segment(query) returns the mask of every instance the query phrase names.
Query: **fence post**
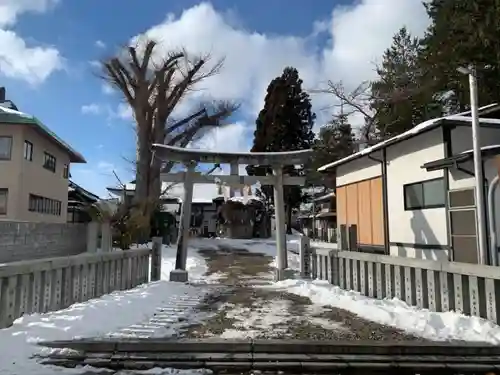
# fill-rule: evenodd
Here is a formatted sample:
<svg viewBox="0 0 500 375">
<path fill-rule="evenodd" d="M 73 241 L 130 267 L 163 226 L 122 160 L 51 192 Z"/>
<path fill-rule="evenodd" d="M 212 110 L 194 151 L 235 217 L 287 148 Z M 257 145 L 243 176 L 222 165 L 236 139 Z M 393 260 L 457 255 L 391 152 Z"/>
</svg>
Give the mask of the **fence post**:
<svg viewBox="0 0 500 375">
<path fill-rule="evenodd" d="M 338 232 L 339 238 L 338 240 L 339 250 L 343 251 L 348 250 L 348 245 L 347 226 L 344 224 L 340 224 L 339 229 L 339 234 Z"/>
<path fill-rule="evenodd" d="M 161 273 L 162 251 L 162 237 L 153 237 L 152 239 L 153 247 L 152 245 L 151 266 L 151 272 L 150 277 L 151 281 L 159 281 L 161 278 Z"/>
<path fill-rule="evenodd" d="M 97 251 L 97 247 L 98 229 L 99 223 L 95 221 L 90 221 L 92 222 L 87 223 L 87 252 L 92 253 L 98 252 Z"/>
<path fill-rule="evenodd" d="M 357 240 L 357 225 L 350 225 L 348 229 L 348 250 L 351 251 L 358 251 Z"/>
<path fill-rule="evenodd" d="M 300 273 L 301 277 L 308 277 L 310 273 L 309 261 L 310 245 L 310 240 L 308 237 L 304 236 L 300 236 L 299 248 L 300 268 Z"/>
<path fill-rule="evenodd" d="M 112 249 L 112 237 L 111 224 L 108 222 L 103 222 L 101 225 L 101 252 L 110 252 Z"/>
</svg>

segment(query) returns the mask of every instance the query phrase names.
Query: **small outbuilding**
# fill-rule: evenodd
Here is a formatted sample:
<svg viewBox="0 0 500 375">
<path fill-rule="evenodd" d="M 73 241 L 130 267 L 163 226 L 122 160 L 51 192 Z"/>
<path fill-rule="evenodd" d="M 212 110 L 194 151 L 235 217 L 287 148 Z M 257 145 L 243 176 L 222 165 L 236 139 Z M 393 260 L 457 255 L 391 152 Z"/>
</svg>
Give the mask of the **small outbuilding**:
<svg viewBox="0 0 500 375">
<path fill-rule="evenodd" d="M 408 131 L 320 168 L 325 173 L 335 170 L 336 178 L 337 227 L 355 225 L 359 250 L 396 256 L 478 263 L 478 247 L 475 190 L 475 178 L 473 165 L 472 120 L 470 112 L 464 112 L 459 114 L 430 120 L 420 124 Z M 496 158 L 500 153 L 500 105 L 493 104 L 480 108 L 480 136 L 482 148 L 485 194 L 489 184 L 497 174 Z M 487 259 L 499 249 L 488 249 Z M 500 229 L 495 227 L 498 239 Z"/>
</svg>

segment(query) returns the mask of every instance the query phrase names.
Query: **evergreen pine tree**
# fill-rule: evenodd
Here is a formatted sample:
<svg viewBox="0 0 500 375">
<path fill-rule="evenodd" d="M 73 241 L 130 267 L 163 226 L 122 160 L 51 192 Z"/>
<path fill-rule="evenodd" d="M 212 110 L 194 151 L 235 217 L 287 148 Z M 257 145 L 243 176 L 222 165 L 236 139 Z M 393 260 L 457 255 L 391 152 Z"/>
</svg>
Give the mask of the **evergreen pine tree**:
<svg viewBox="0 0 500 375">
<path fill-rule="evenodd" d="M 440 94 L 448 112 L 455 113 L 469 108 L 469 85 L 467 77 L 457 72 L 457 68 L 471 64 L 476 66 L 478 78 L 478 90 L 479 102 L 483 105 L 498 101 L 500 97 L 500 40 L 500 3 L 496 0 L 432 0 L 426 3 L 426 7 L 431 23 L 423 40 L 423 51 L 421 61 L 421 65 L 434 83 L 434 91 Z"/>
<path fill-rule="evenodd" d="M 288 66 L 280 76 L 271 81 L 268 87 L 264 105 L 257 118 L 253 144 L 251 152 L 275 152 L 308 149 L 312 147 L 315 135 L 312 130 L 314 123 L 315 115 L 312 111 L 311 102 L 308 94 L 302 90 L 302 82 L 296 69 Z M 301 187 L 295 186 L 286 186 L 284 191 L 287 217 L 287 231 L 291 233 L 291 222 L 292 210 L 300 205 L 303 199 Z M 272 173 L 269 166 L 247 166 L 248 175 L 267 175 Z M 284 167 L 284 173 L 291 175 L 304 175 L 304 169 L 298 169 L 292 164 Z M 262 186 L 262 191 L 268 200 L 272 200 L 272 187 Z"/>
<path fill-rule="evenodd" d="M 324 165 L 341 159 L 354 153 L 357 149 L 357 145 L 354 133 L 346 115 L 342 113 L 341 114 L 333 116 L 332 120 L 327 124 L 321 127 L 318 137 L 315 142 L 314 147 L 314 154 L 310 169 L 308 173 L 308 183 L 311 185 L 329 187 L 324 175 L 316 172 L 318 168 Z"/>
<path fill-rule="evenodd" d="M 392 45 L 384 53 L 381 66 L 377 69 L 378 79 L 372 83 L 372 94 L 374 99 L 371 104 L 371 110 L 377 113 L 375 124 L 378 138 L 385 139 L 401 133 L 430 118 L 441 115 L 441 110 L 434 97 L 434 93 L 422 72 L 420 65 L 420 58 L 421 48 L 419 39 L 411 35 L 404 26 L 393 38 Z"/>
</svg>

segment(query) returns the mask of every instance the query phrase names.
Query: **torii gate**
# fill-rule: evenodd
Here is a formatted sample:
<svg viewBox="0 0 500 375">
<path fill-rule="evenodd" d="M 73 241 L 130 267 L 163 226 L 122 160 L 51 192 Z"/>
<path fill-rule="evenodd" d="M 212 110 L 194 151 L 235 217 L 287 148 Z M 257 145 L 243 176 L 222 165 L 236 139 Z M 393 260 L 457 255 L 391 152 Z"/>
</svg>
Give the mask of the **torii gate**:
<svg viewBox="0 0 500 375">
<path fill-rule="evenodd" d="M 304 185 L 306 177 L 283 175 L 283 165 L 290 165 L 303 164 L 310 156 L 313 150 L 306 150 L 283 152 L 227 153 L 216 152 L 193 149 L 187 149 L 160 144 L 152 144 L 154 156 L 164 161 L 173 161 L 182 163 L 187 167 L 187 172 L 171 173 L 161 173 L 161 181 L 184 184 L 184 195 L 181 213 L 181 220 L 177 244 L 177 250 L 176 269 L 170 272 L 170 281 L 186 282 L 189 278 L 186 270 L 187 250 L 188 246 L 187 241 L 189 233 L 191 214 L 191 208 L 194 184 L 213 184 L 221 182 L 230 186 L 237 185 L 253 185 L 259 182 L 263 185 L 273 185 L 274 189 L 275 218 L 276 226 L 277 265 L 276 280 L 282 280 L 285 276 L 284 272 L 287 267 L 287 257 L 285 229 L 285 208 L 283 190 L 283 185 Z M 230 164 L 230 175 L 204 175 L 194 171 L 198 163 Z M 270 165 L 273 170 L 273 176 L 243 176 L 238 173 L 238 165 Z"/>
</svg>

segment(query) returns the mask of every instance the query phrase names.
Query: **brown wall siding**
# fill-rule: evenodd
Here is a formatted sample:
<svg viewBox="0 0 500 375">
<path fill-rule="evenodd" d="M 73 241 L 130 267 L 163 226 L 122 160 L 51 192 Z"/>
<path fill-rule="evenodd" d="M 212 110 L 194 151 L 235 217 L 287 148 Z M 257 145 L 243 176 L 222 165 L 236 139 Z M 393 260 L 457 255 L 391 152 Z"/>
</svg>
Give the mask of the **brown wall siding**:
<svg viewBox="0 0 500 375">
<path fill-rule="evenodd" d="M 384 224 L 383 201 L 383 197 L 382 178 L 381 177 L 370 180 L 371 200 L 371 217 L 372 231 L 373 235 L 371 243 L 375 245 L 384 245 L 385 240 L 384 237 Z"/>
<path fill-rule="evenodd" d="M 350 225 L 358 225 L 358 197 L 357 192 L 358 184 L 351 184 L 346 187 L 347 189 L 347 223 Z"/>
<path fill-rule="evenodd" d="M 358 184 L 358 239 L 359 243 L 366 244 L 372 244 L 372 235 L 371 212 L 371 202 L 370 181 L 366 180 Z"/>
<path fill-rule="evenodd" d="M 337 209 L 337 216 L 338 224 L 357 225 L 358 231 L 358 242 L 362 244 L 379 245 L 384 245 L 383 210 L 383 203 L 382 180 L 381 176 L 375 178 L 362 181 L 339 187 L 336 189 Z"/>
<path fill-rule="evenodd" d="M 336 189 L 336 200 L 337 200 L 336 204 L 337 220 L 338 224 L 347 224 L 347 196 L 346 192 L 347 192 L 345 185 L 344 187 L 340 187 Z"/>
</svg>

